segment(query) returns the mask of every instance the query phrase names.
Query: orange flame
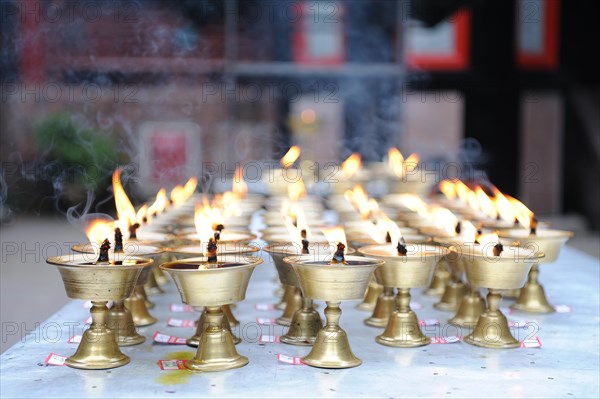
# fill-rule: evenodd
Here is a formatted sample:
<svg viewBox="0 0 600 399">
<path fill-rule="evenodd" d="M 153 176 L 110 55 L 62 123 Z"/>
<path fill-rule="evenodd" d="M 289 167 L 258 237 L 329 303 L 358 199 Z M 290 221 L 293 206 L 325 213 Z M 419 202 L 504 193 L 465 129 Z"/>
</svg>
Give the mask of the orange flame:
<svg viewBox="0 0 600 399">
<path fill-rule="evenodd" d="M 300 232 L 300 230 L 295 226 L 294 225 L 291 218 L 289 217 L 285 217 L 285 225 L 289 234 L 290 242 L 294 244 L 298 249 L 302 247 L 302 238 Z"/>
<path fill-rule="evenodd" d="M 307 222 L 306 219 L 303 209 L 301 207 L 297 210 L 296 215 L 296 220 L 297 230 L 300 232 L 305 229 L 307 241 L 308 240 L 310 240 L 311 236 L 311 232 Z"/>
<path fill-rule="evenodd" d="M 294 182 L 290 182 L 288 185 L 288 196 L 291 201 L 296 201 L 306 195 L 306 189 L 304 183 L 302 179 L 298 179 L 300 180 Z"/>
<path fill-rule="evenodd" d="M 404 162 L 404 158 L 400 151 L 396 147 L 391 147 L 388 151 L 388 167 L 396 176 L 401 177 L 403 174 L 402 166 Z"/>
<path fill-rule="evenodd" d="M 500 218 L 508 222 L 514 222 L 516 217 L 512 206 L 510 202 L 496 187 L 492 187 L 492 191 L 494 192 L 494 197 L 493 199 L 494 205 Z"/>
<path fill-rule="evenodd" d="M 347 179 L 352 178 L 360 169 L 362 165 L 361 157 L 359 153 L 354 153 L 349 156 L 346 160 L 342 162 L 341 167 L 342 172 L 343 176 Z"/>
<path fill-rule="evenodd" d="M 477 228 L 469 221 L 462 221 L 461 224 L 461 229 L 460 236 L 463 242 L 468 243 L 474 243 L 477 238 L 478 234 Z"/>
<path fill-rule="evenodd" d="M 323 227 L 322 231 L 329 243 L 330 247 L 333 246 L 332 254 L 334 254 L 337 248 L 337 244 L 341 242 L 346 248 L 344 251 L 345 254 L 347 250 L 347 242 L 345 232 L 343 226 L 334 226 L 336 227 L 324 228 Z"/>
<path fill-rule="evenodd" d="M 458 222 L 458 218 L 449 210 L 445 208 L 441 207 L 433 207 L 430 211 L 430 220 L 432 220 L 436 227 L 441 229 L 451 236 L 454 236 L 456 233 L 456 226 Z"/>
<path fill-rule="evenodd" d="M 143 206 L 139 208 L 136 214 L 136 217 L 137 221 L 142 222 L 146 217 L 146 222 L 149 223 L 151 222 L 151 215 L 148 215 L 148 206 L 149 205 L 145 204 Z"/>
<path fill-rule="evenodd" d="M 192 176 L 188 180 L 185 184 L 183 188 L 186 200 L 190 198 L 191 198 L 197 187 L 198 182 L 197 178 Z"/>
<path fill-rule="evenodd" d="M 396 223 L 390 220 L 387 221 L 388 230 L 391 240 L 391 245 L 395 247 L 396 247 L 402 238 L 401 230 L 400 229 Z"/>
<path fill-rule="evenodd" d="M 528 229 L 531 228 L 531 222 L 534 217 L 534 213 L 528 208 L 520 201 L 510 196 L 506 195 L 506 197 L 511 205 L 514 212 L 515 217 L 522 226 Z"/>
<path fill-rule="evenodd" d="M 210 216 L 204 206 L 200 204 L 196 204 L 195 208 L 194 217 L 194 222 L 200 245 L 204 253 L 206 253 L 206 248 L 210 239 L 213 238 L 213 234 L 212 221 Z"/>
<path fill-rule="evenodd" d="M 137 217 L 135 210 L 122 185 L 120 179 L 121 168 L 117 168 L 113 173 L 112 178 L 112 182 L 115 204 L 120 227 L 126 231 L 128 228 L 136 223 Z"/>
<path fill-rule="evenodd" d="M 232 184 L 232 192 L 236 194 L 241 198 L 243 198 L 247 195 L 248 187 L 244 180 L 243 175 L 243 171 L 241 167 L 237 166 L 233 177 Z"/>
<path fill-rule="evenodd" d="M 177 185 L 171 190 L 170 195 L 170 199 L 174 206 L 178 206 L 182 204 L 186 199 L 184 190 L 183 186 Z"/>
<path fill-rule="evenodd" d="M 458 197 L 462 202 L 467 203 L 469 202 L 468 196 L 471 191 L 469 187 L 461 181 L 457 180 L 455 183 L 455 187 L 456 193 Z"/>
<path fill-rule="evenodd" d="M 420 157 L 415 153 L 412 154 L 408 156 L 404 162 L 403 166 L 405 171 L 410 172 L 416 169 L 420 161 Z"/>
<path fill-rule="evenodd" d="M 100 246 L 104 239 L 109 239 L 112 243 L 114 235 L 114 222 L 111 222 L 104 219 L 94 219 L 87 227 L 85 232 L 88 239 L 93 249 L 95 257 L 99 256 Z"/>
<path fill-rule="evenodd" d="M 491 198 L 488 196 L 480 186 L 476 186 L 475 193 L 476 194 L 479 207 L 479 209 L 489 217 L 494 219 L 498 217 L 498 213 Z"/>
<path fill-rule="evenodd" d="M 154 202 L 148 209 L 148 214 L 153 216 L 159 214 L 165 210 L 167 206 L 168 202 L 167 196 L 165 188 L 161 188 L 157 193 L 156 198 Z"/>
<path fill-rule="evenodd" d="M 450 200 L 454 200 L 457 196 L 456 187 L 455 183 L 449 180 L 444 180 L 440 182 L 439 187 L 440 190 L 445 197 Z"/>
<path fill-rule="evenodd" d="M 294 163 L 299 157 L 301 153 L 301 151 L 300 147 L 296 146 L 292 146 L 282 158 L 281 157 L 280 163 L 283 168 L 286 169 L 292 166 Z"/>
</svg>

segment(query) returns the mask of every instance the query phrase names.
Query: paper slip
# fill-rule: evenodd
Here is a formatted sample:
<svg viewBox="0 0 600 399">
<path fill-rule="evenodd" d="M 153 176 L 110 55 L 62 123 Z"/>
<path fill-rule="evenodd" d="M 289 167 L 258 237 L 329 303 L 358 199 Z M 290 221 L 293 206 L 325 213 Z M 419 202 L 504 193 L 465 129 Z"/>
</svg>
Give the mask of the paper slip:
<svg viewBox="0 0 600 399">
<path fill-rule="evenodd" d="M 185 366 L 185 360 L 160 360 L 157 362 L 161 370 L 182 370 L 186 369 Z"/>
<path fill-rule="evenodd" d="M 91 324 L 92 322 L 92 318 L 90 315 L 84 322 L 84 324 Z"/>
<path fill-rule="evenodd" d="M 186 312 L 188 313 L 195 312 L 195 309 L 192 307 L 188 305 L 182 304 L 171 304 L 170 307 L 170 311 L 173 312 L 179 313 Z"/>
<path fill-rule="evenodd" d="M 274 308 L 276 307 L 272 304 L 255 304 L 254 306 L 255 310 L 264 311 L 268 311 L 276 309 Z"/>
<path fill-rule="evenodd" d="M 259 343 L 280 343 L 280 337 L 276 335 L 261 335 L 259 339 Z"/>
<path fill-rule="evenodd" d="M 194 320 L 188 319 L 184 319 L 170 318 L 166 321 L 168 326 L 177 327 L 196 327 L 196 321 Z"/>
<path fill-rule="evenodd" d="M 82 339 L 82 335 L 75 335 L 71 337 L 70 337 L 67 342 L 70 343 L 80 343 Z"/>
<path fill-rule="evenodd" d="M 555 309 L 557 313 L 568 313 L 572 312 L 572 308 L 570 306 L 562 304 L 563 305 L 559 305 L 555 306 Z"/>
<path fill-rule="evenodd" d="M 186 345 L 186 338 L 180 337 L 171 336 L 158 331 L 154 333 L 153 338 L 154 342 L 168 344 Z"/>
<path fill-rule="evenodd" d="M 304 365 L 300 357 L 286 355 L 279 353 L 276 355 L 278 361 L 283 363 L 295 365 Z"/>
<path fill-rule="evenodd" d="M 45 359 L 45 363 L 49 365 L 58 366 L 63 366 L 67 357 L 53 353 L 50 353 L 48 357 Z"/>
<path fill-rule="evenodd" d="M 424 319 L 418 321 L 420 327 L 433 326 L 435 326 L 440 325 L 440 321 L 436 319 Z"/>
<path fill-rule="evenodd" d="M 275 319 L 271 318 L 266 318 L 258 317 L 260 318 L 256 318 L 256 320 L 257 324 L 264 325 L 275 325 L 277 324 Z"/>
<path fill-rule="evenodd" d="M 462 340 L 462 337 L 454 336 L 450 336 L 446 337 L 431 337 L 431 344 L 449 344 L 458 342 Z"/>
<path fill-rule="evenodd" d="M 527 328 L 531 325 L 538 325 L 534 322 L 533 322 L 525 320 L 521 320 L 517 321 L 508 321 L 508 324 L 509 328 Z"/>
<path fill-rule="evenodd" d="M 522 341 L 520 347 L 523 348 L 541 348 L 542 346 L 541 340 L 537 336 L 532 338 Z"/>
</svg>

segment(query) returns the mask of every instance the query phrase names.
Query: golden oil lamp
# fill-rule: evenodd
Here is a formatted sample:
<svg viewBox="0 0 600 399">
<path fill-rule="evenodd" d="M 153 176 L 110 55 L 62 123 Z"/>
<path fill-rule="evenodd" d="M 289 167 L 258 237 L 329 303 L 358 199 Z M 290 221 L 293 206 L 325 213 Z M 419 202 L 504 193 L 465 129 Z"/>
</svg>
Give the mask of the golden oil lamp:
<svg viewBox="0 0 600 399">
<path fill-rule="evenodd" d="M 376 338 L 377 342 L 383 345 L 397 347 L 415 347 L 429 344 L 431 340 L 422 333 L 417 317 L 410 307 L 410 289 L 425 286 L 429 283 L 435 264 L 447 251 L 444 247 L 422 244 L 406 244 L 401 238 L 397 245 L 389 244 L 371 245 L 358 249 L 361 254 L 385 261 L 384 265 L 375 272 L 376 279 L 386 287 L 393 287 L 397 289 L 396 304 L 395 309 L 390 317 L 383 333 Z M 394 238 L 399 238 L 396 234 Z"/>
<path fill-rule="evenodd" d="M 145 342 L 145 337 L 139 334 L 136 329 L 136 325 L 131 311 L 125 305 L 126 299 L 114 301 L 114 304 L 108 312 L 106 321 L 109 328 L 115 332 L 116 341 L 119 346 L 128 346 L 140 344 Z M 151 257 L 154 261 L 157 256 L 163 252 L 163 248 L 158 246 L 143 244 L 133 241 L 123 243 L 119 227 L 115 231 L 114 247 L 108 251 L 108 257 L 116 262 L 121 262 L 126 261 L 133 256 L 142 257 Z M 110 234 L 112 226 L 108 222 L 106 226 L 99 226 L 105 222 L 100 221 L 92 222 L 87 234 L 93 242 L 78 244 L 72 246 L 73 251 L 89 254 L 96 254 L 96 247 L 95 238 L 98 232 L 103 230 L 103 234 Z M 136 295 L 136 288 L 148 281 L 148 276 L 152 275 L 153 265 L 142 269 L 141 273 L 137 279 L 136 286 L 132 295 Z M 136 308 L 138 319 L 140 314 L 139 310 Z"/>
<path fill-rule="evenodd" d="M 92 306 L 90 310 L 92 321 L 90 328 L 85 331 L 75 354 L 66 359 L 65 364 L 70 367 L 82 369 L 108 369 L 122 366 L 130 362 L 130 358 L 121 352 L 116 340 L 115 331 L 108 327 L 107 321 L 108 315 L 107 303 L 112 300 L 116 302 L 121 301 L 132 293 L 137 279 L 142 271 L 151 267 L 153 263 L 152 259 L 133 257 L 117 261 L 109 259 L 108 251 L 110 244 L 106 239 L 100 247 L 98 252 L 93 255 L 87 254 L 67 255 L 48 258 L 47 263 L 55 265 L 59 270 L 68 298 L 91 300 Z"/>
<path fill-rule="evenodd" d="M 550 313 L 555 312 L 555 308 L 549 303 L 546 297 L 543 286 L 538 281 L 540 271 L 539 264 L 549 264 L 555 262 L 559 254 L 561 248 L 574 234 L 570 231 L 551 229 L 541 229 L 534 226 L 529 229 L 515 229 L 500 231 L 498 234 L 502 243 L 516 245 L 545 253 L 546 256 L 538 262 L 533 264 L 529 272 L 527 282 L 520 290 L 516 302 L 510 307 L 516 310 L 532 313 Z"/>
<path fill-rule="evenodd" d="M 365 230 L 369 235 L 349 236 L 350 244 L 359 248 L 367 246 L 388 243 L 392 242 L 393 237 L 401 236 L 408 243 L 412 244 L 425 243 L 432 240 L 425 235 L 411 234 L 404 235 L 401 228 L 391 221 L 383 219 L 378 223 L 381 227 L 374 229 L 373 228 Z M 378 296 L 371 316 L 364 321 L 365 324 L 374 327 L 384 327 L 388 325 L 389 319 L 396 307 L 396 301 L 394 291 L 394 287 L 383 285 L 382 291 Z M 381 280 L 376 278 L 377 283 L 381 286 Z M 378 276 L 376 271 L 375 276 Z"/>
<path fill-rule="evenodd" d="M 529 271 L 534 264 L 544 257 L 543 253 L 519 247 L 504 246 L 498 242 L 495 234 L 489 234 L 494 237 L 488 240 L 478 236 L 479 245 L 467 246 L 462 247 L 459 256 L 465 258 L 467 278 L 473 286 L 488 288 L 486 311 L 480 315 L 474 330 L 464 338 L 464 342 L 476 346 L 499 349 L 520 347 L 520 343 L 510 332 L 507 320 L 499 308 L 501 300 L 501 290 L 507 290 L 519 288 L 523 285 Z"/>
<path fill-rule="evenodd" d="M 244 299 L 250 277 L 256 266 L 263 262 L 260 258 L 246 255 L 229 255 L 217 257 L 210 253 L 209 256 L 180 260 L 160 265 L 161 269 L 171 275 L 179 291 L 183 303 L 187 304 L 197 309 L 204 307 L 205 311 L 205 319 L 200 321 L 205 325 L 196 354 L 193 359 L 186 362 L 185 367 L 192 371 L 219 371 L 241 367 L 248 364 L 248 358 L 240 355 L 236 350 L 231 332 L 224 325 L 225 316 L 222 309 L 223 305 L 236 303 Z"/>
<path fill-rule="evenodd" d="M 327 305 L 324 311 L 326 322 L 324 327 L 318 331 L 316 340 L 309 354 L 302 358 L 303 363 L 313 367 L 328 368 L 346 368 L 358 366 L 363 362 L 353 354 L 346 333 L 339 325 L 341 314 L 340 303 L 344 301 L 362 299 L 375 269 L 385 263 L 379 260 L 355 256 L 343 256 L 344 244 L 340 242 L 336 251 L 333 256 L 312 254 L 288 257 L 283 260 L 290 263 L 296 274 L 304 296 L 311 299 L 324 300 Z"/>
</svg>

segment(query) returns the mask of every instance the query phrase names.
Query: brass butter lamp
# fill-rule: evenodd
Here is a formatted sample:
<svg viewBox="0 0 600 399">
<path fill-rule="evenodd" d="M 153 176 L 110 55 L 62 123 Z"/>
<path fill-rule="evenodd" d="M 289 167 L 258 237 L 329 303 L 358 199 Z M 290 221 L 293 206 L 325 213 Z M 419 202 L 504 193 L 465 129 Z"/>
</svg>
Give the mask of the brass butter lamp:
<svg viewBox="0 0 600 399">
<path fill-rule="evenodd" d="M 395 309 L 390 317 L 383 333 L 376 337 L 376 342 L 386 346 L 399 347 L 415 347 L 429 344 L 432 340 L 422 333 L 416 314 L 410 307 L 410 289 L 425 286 L 429 283 L 435 265 L 440 257 L 445 255 L 447 251 L 444 247 L 422 244 L 407 244 L 403 243 L 396 246 L 389 244 L 370 245 L 358 249 L 361 254 L 385 261 L 384 265 L 375 271 L 375 276 L 380 283 L 387 287 L 393 287 L 397 289 L 396 304 Z"/>
<path fill-rule="evenodd" d="M 304 296 L 311 299 L 323 300 L 328 304 L 324 311 L 326 319 L 325 325 L 318 333 L 317 338 L 309 354 L 302 358 L 303 362 L 309 366 L 325 368 L 347 368 L 359 366 L 363 362 L 352 353 L 346 332 L 338 325 L 341 314 L 340 305 L 342 301 L 357 300 L 362 299 L 375 269 L 385 263 L 380 260 L 356 256 L 345 256 L 345 263 L 331 264 L 332 255 L 322 255 L 310 254 L 306 255 L 286 257 L 284 261 L 290 263 L 296 274 Z"/>
<path fill-rule="evenodd" d="M 222 310 L 223 305 L 236 303 L 244 299 L 250 277 L 256 266 L 263 262 L 260 258 L 247 255 L 228 255 L 220 256 L 218 260 L 214 261 L 206 257 L 190 258 L 162 264 L 160 268 L 171 275 L 179 291 L 183 303 L 187 304 L 199 310 L 202 306 L 206 309 L 205 320 L 205 326 L 195 357 L 184 364 L 188 370 L 204 372 L 211 371 L 219 371 L 241 367 L 248 364 L 248 358 L 239 354 L 235 347 L 232 335 L 228 329 L 223 326 L 225 316 Z"/>
<path fill-rule="evenodd" d="M 132 257 L 122 261 L 113 261 L 102 264 L 95 262 L 96 256 L 88 254 L 78 254 L 53 257 L 47 259 L 47 263 L 55 265 L 60 273 L 68 297 L 75 299 L 91 300 L 92 306 L 90 310 L 92 321 L 90 328 L 85 331 L 81 341 L 75 353 L 66 359 L 65 364 L 70 367 L 82 369 L 108 369 L 122 366 L 130 362 L 130 358 L 121 352 L 117 343 L 115 332 L 107 325 L 108 313 L 107 302 L 112 300 L 116 302 L 122 301 L 132 293 L 137 280 L 142 270 L 150 268 L 153 263 L 152 259 Z"/>
<path fill-rule="evenodd" d="M 552 313 L 556 310 L 547 300 L 543 286 L 539 283 L 538 279 L 540 272 L 539 265 L 554 263 L 558 257 L 560 250 L 565 243 L 573 236 L 573 232 L 569 231 L 552 229 L 541 229 L 537 228 L 534 233 L 527 229 L 512 229 L 500 231 L 498 235 L 502 244 L 515 244 L 527 248 L 543 252 L 546 256 L 537 263 L 534 264 L 529 272 L 527 282 L 520 290 L 516 302 L 510 307 L 516 310 L 531 313 Z"/>
<path fill-rule="evenodd" d="M 124 305 L 127 299 L 114 301 L 113 306 L 108 310 L 107 321 L 108 327 L 115 332 L 117 344 L 120 346 L 128 346 L 140 344 L 145 342 L 145 337 L 138 333 L 136 329 L 136 325 L 131 311 Z M 109 258 L 119 262 L 128 260 L 131 256 L 146 257 L 150 257 L 154 258 L 163 252 L 163 248 L 155 245 L 144 244 L 134 241 L 126 241 L 123 245 L 123 249 L 116 252 L 112 249 L 108 251 Z M 137 287 L 145 283 L 155 266 L 153 266 L 143 268 L 136 282 L 136 287 L 132 296 L 136 295 L 136 291 Z M 93 244 L 87 243 L 82 244 L 77 244 L 72 246 L 73 251 L 89 254 L 94 254 L 94 249 Z M 138 316 L 140 312 L 136 306 Z"/>
<path fill-rule="evenodd" d="M 488 288 L 487 303 L 487 309 L 479 318 L 474 330 L 464 338 L 464 342 L 476 346 L 499 349 L 520 347 L 520 342 L 511 334 L 506 317 L 499 308 L 501 299 L 501 290 L 517 289 L 523 285 L 529 271 L 534 264 L 544 257 L 543 253 L 517 247 L 486 244 L 463 246 L 459 255 L 465 259 L 467 278 L 475 286 Z"/>
<path fill-rule="evenodd" d="M 236 242 L 222 245 L 219 241 L 217 252 L 218 256 L 234 256 L 251 255 L 258 252 L 259 248 L 255 246 Z M 197 258 L 203 256 L 205 252 L 199 244 L 193 245 L 185 245 L 175 246 L 168 249 L 170 253 L 174 255 L 175 259 Z M 207 309 L 203 309 L 201 314 L 196 324 L 196 330 L 193 336 L 186 340 L 186 344 L 193 347 L 197 347 L 202 339 L 202 336 L 207 327 Z M 234 335 L 231 326 L 235 327 L 240 324 L 231 309 L 231 304 L 222 304 L 222 311 L 225 316 L 223 320 L 223 327 L 227 329 L 231 334 L 234 343 L 237 344 L 241 342 L 240 338 Z"/>
</svg>

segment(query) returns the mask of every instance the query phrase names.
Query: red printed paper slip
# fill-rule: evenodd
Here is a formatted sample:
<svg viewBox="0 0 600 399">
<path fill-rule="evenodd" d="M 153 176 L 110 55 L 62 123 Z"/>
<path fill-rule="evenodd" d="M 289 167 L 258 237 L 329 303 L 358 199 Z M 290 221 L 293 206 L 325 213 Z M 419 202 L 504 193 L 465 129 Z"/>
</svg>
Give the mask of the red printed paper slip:
<svg viewBox="0 0 600 399">
<path fill-rule="evenodd" d="M 67 342 L 70 343 L 80 343 L 82 339 L 82 335 L 75 335 L 71 337 L 70 337 Z"/>
<path fill-rule="evenodd" d="M 276 335 L 261 335 L 259 339 L 259 343 L 280 343 L 280 337 Z"/>
<path fill-rule="evenodd" d="M 196 312 L 194 308 L 188 305 L 182 304 L 171 304 L 170 307 L 170 311 L 172 312 L 181 313 L 185 312 L 186 313 Z"/>
<path fill-rule="evenodd" d="M 530 338 L 523 341 L 521 343 L 520 347 L 523 348 L 541 348 L 542 346 L 541 340 L 536 336 L 537 337 Z"/>
<path fill-rule="evenodd" d="M 84 325 L 85 324 L 87 325 L 92 323 L 92 317 L 90 316 L 84 321 Z"/>
<path fill-rule="evenodd" d="M 304 365 L 300 357 L 286 355 L 279 353 L 276 355 L 278 361 L 283 363 L 297 365 Z"/>
<path fill-rule="evenodd" d="M 66 356 L 59 355 L 54 353 L 50 353 L 48 357 L 45 359 L 45 363 L 49 365 L 58 366 L 63 366 L 67 358 Z"/>
<path fill-rule="evenodd" d="M 168 344 L 178 344 L 176 345 L 186 344 L 186 338 L 180 337 L 171 336 L 158 331 L 153 335 L 152 339 L 153 337 L 154 342 Z"/>
<path fill-rule="evenodd" d="M 556 313 L 568 313 L 572 312 L 572 308 L 570 306 L 564 304 L 555 306 Z"/>
<path fill-rule="evenodd" d="M 446 337 L 431 337 L 431 344 L 449 344 L 458 342 L 462 340 L 462 337 L 454 336 L 450 336 Z"/>
<path fill-rule="evenodd" d="M 157 362 L 161 370 L 182 370 L 186 369 L 185 364 L 186 360 L 160 360 Z"/>
<path fill-rule="evenodd" d="M 275 325 L 277 324 L 275 319 L 270 318 L 266 318 L 258 317 L 260 318 L 256 318 L 256 322 L 261 325 Z"/>
<path fill-rule="evenodd" d="M 415 310 L 418 310 L 422 308 L 422 305 L 418 302 L 411 301 L 410 303 L 410 307 Z"/>
<path fill-rule="evenodd" d="M 440 325 L 440 321 L 437 319 L 425 319 L 423 320 L 419 320 L 418 322 L 420 327 L 432 326 L 436 326 Z"/>
<path fill-rule="evenodd" d="M 166 321 L 168 326 L 177 327 L 196 327 L 196 320 L 184 319 L 170 318 Z"/>
<path fill-rule="evenodd" d="M 254 306 L 255 310 L 262 311 L 268 311 L 276 309 L 274 308 L 276 307 L 272 304 L 255 304 Z"/>
</svg>

